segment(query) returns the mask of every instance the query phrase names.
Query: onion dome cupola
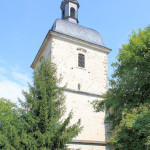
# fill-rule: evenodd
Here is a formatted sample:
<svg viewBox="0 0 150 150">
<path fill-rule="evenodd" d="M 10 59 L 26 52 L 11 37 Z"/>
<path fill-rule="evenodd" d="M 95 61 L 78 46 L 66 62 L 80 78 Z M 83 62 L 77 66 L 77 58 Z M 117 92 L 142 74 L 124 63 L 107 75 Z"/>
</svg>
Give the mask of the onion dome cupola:
<svg viewBox="0 0 150 150">
<path fill-rule="evenodd" d="M 78 4 L 77 0 L 63 0 L 61 4 L 62 15 L 62 19 L 72 22 L 77 24 L 79 22 L 78 19 L 78 14 L 79 2 Z"/>
</svg>

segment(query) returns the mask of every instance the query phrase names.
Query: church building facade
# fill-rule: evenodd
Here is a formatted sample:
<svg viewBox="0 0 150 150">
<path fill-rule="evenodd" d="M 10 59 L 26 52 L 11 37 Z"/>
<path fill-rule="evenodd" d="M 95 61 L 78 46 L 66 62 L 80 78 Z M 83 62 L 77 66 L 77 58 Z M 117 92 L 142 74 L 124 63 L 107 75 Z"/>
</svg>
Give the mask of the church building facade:
<svg viewBox="0 0 150 150">
<path fill-rule="evenodd" d="M 73 109 L 73 117 L 71 123 L 75 123 L 79 119 L 81 119 L 81 126 L 83 126 L 83 131 L 68 144 L 71 150 L 106 150 L 106 146 L 107 131 L 106 133 L 107 127 L 104 123 L 105 116 L 105 112 L 100 112 L 98 113 L 94 112 L 94 108 L 90 102 L 97 99 L 102 101 L 102 94 L 106 93 L 108 89 L 108 77 L 107 56 L 111 50 L 104 46 L 102 39 L 99 33 L 92 29 L 82 26 L 78 24 L 78 15 L 79 3 L 75 0 L 63 0 L 61 4 L 62 15 L 62 19 L 58 19 L 56 20 L 46 36 L 31 66 L 34 70 L 41 61 L 43 57 L 50 59 L 57 67 L 57 72 L 58 78 L 62 75 L 62 82 L 59 86 L 61 87 L 67 85 L 65 90 L 66 102 L 66 116 Z"/>
</svg>

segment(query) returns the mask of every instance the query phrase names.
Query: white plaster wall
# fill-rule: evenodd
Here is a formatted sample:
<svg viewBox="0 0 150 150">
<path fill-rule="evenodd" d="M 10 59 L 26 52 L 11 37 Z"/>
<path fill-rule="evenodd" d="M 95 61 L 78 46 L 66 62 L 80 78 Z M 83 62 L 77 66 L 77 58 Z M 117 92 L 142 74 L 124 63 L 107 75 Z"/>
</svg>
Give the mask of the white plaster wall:
<svg viewBox="0 0 150 150">
<path fill-rule="evenodd" d="M 71 110 L 73 111 L 73 117 L 71 121 L 71 124 L 77 123 L 78 119 L 81 119 L 81 126 L 83 126 L 83 129 L 80 134 L 76 137 L 73 139 L 80 140 L 97 141 L 105 141 L 105 126 L 104 122 L 105 114 L 104 112 L 97 112 L 99 113 L 94 112 L 94 109 L 91 103 L 92 101 L 98 99 L 100 100 L 100 98 L 89 96 L 82 94 L 77 94 L 69 92 L 65 92 L 66 98 L 66 114 L 64 117 L 64 118 L 68 115 Z"/>
<path fill-rule="evenodd" d="M 98 146 L 84 145 L 72 145 L 74 144 L 71 145 L 67 148 L 70 148 L 70 150 L 104 150 L 107 149 L 103 146 Z"/>
<path fill-rule="evenodd" d="M 108 87 L 108 83 L 107 72 L 108 74 L 107 67 L 107 54 L 102 52 L 97 51 L 84 46 L 85 45 L 77 45 L 76 43 L 72 43 L 56 37 L 52 39 L 52 45 L 51 56 L 52 62 L 54 62 L 57 66 L 58 77 L 60 73 L 61 74 L 63 78 L 63 80 L 61 86 L 67 84 L 67 88 L 78 90 L 78 86 L 79 82 L 81 86 L 81 91 L 83 91 L 98 94 L 102 94 L 106 92 Z M 85 68 L 79 68 L 78 65 L 78 54 L 81 53 L 85 55 Z M 84 49 L 84 50 L 78 50 L 79 48 Z"/>
</svg>

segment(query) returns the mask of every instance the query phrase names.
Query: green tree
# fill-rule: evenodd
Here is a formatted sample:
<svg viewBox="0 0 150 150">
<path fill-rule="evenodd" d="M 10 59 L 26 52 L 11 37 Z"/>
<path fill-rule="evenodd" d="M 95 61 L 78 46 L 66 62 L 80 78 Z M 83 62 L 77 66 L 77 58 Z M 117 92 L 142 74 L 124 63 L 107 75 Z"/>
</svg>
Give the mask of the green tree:
<svg viewBox="0 0 150 150">
<path fill-rule="evenodd" d="M 150 99 L 150 25 L 143 30 L 142 32 L 141 28 L 138 33 L 134 32 L 130 36 L 128 44 L 122 46 L 117 59 L 117 63 L 112 64 L 115 70 L 110 81 L 110 88 L 105 96 L 103 101 L 95 101 L 94 106 L 97 111 L 103 111 L 105 110 L 108 115 L 106 119 L 106 122 L 110 123 L 110 133 L 111 137 L 110 144 L 116 149 L 130 150 L 128 149 L 137 150 L 149 150 L 148 143 L 148 135 L 150 135 L 150 130 L 146 127 L 150 127 L 150 123 L 149 116 L 145 116 L 146 114 L 149 115 Z M 127 125 L 132 123 L 132 129 Z M 144 107 L 148 111 L 144 113 Z M 133 120 L 138 120 L 136 121 L 133 124 Z M 134 147 L 130 148 L 133 143 Z M 145 131 L 142 130 L 142 125 L 143 127 Z M 145 135 L 145 136 L 141 133 L 142 131 Z M 139 114 L 136 116 L 135 114 Z"/>
<path fill-rule="evenodd" d="M 23 117 L 25 121 L 24 141 L 22 141 L 22 144 L 25 145 L 26 149 L 39 150 L 65 150 L 67 146 L 65 145 L 70 142 L 71 142 L 72 138 L 78 135 L 78 134 L 81 130 L 80 123 L 80 119 L 76 124 L 70 125 L 70 121 L 72 117 L 72 112 L 70 112 L 70 113 L 66 119 L 62 118 L 65 112 L 65 97 L 63 93 L 64 89 L 65 88 L 58 88 L 58 86 L 60 82 L 61 81 L 57 79 L 56 74 L 56 70 L 55 66 L 48 61 L 47 60 L 43 60 L 43 61 L 39 67 L 37 67 L 34 73 L 34 81 L 33 86 L 29 84 L 29 92 L 25 92 L 25 90 L 23 93 L 26 99 L 25 103 L 22 102 L 22 106 L 24 109 Z"/>
<path fill-rule="evenodd" d="M 23 124 L 24 124 L 21 118 L 21 114 L 17 106 L 13 103 L 8 100 L 1 98 L 0 101 L 0 149 L 3 150 L 17 150 L 15 149 L 23 150 L 23 147 L 21 145 L 21 132 L 23 129 Z"/>
<path fill-rule="evenodd" d="M 118 128 L 114 133 L 114 137 L 113 135 L 111 139 L 110 137 L 110 142 L 112 146 L 116 148 L 116 150 L 149 150 L 150 148 L 150 112 L 149 108 L 145 105 L 141 105 L 140 107 L 132 109 L 132 111 L 130 112 L 124 112 L 124 116 L 121 121 L 121 122 L 118 127 Z"/>
</svg>

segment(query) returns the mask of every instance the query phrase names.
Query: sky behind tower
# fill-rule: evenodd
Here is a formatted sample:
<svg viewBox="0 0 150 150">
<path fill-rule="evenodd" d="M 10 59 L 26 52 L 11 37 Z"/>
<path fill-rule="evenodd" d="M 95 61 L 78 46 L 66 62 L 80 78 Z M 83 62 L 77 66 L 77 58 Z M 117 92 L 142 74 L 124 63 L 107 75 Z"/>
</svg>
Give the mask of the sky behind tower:
<svg viewBox="0 0 150 150">
<path fill-rule="evenodd" d="M 60 5 L 62 0 L 1 0 L 0 3 L 0 65 L 0 97 L 4 97 L 9 98 L 16 103 L 18 97 L 23 98 L 21 91 L 23 89 L 27 89 L 27 82 L 32 82 L 32 75 L 33 71 L 30 66 L 36 55 L 48 31 L 51 27 L 57 18 L 61 18 L 61 14 Z M 82 0 L 78 0 L 80 5 L 79 12 L 79 24 L 97 30 L 101 35 L 103 39 L 105 46 L 112 49 L 112 52 L 108 55 L 109 78 L 113 72 L 113 69 L 110 65 L 111 63 L 116 61 L 116 57 L 122 44 L 126 44 L 128 41 L 128 35 L 131 34 L 132 30 L 138 31 L 139 28 L 144 29 L 150 22 L 150 10 L 149 8 L 150 4 L 150 0 L 94 0 L 87 0 L 89 1 Z"/>
</svg>

